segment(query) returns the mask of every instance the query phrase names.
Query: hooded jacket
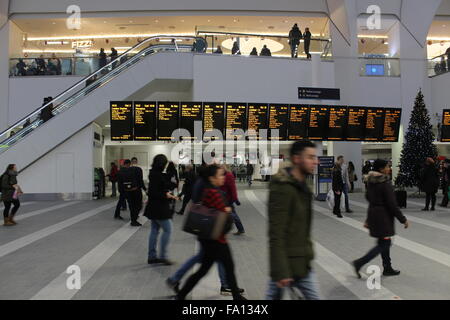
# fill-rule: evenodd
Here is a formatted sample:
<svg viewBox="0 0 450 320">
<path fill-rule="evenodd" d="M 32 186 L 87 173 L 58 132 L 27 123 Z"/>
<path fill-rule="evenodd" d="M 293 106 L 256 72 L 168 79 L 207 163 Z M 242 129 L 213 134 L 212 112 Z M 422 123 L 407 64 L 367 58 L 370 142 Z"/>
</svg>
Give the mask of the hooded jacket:
<svg viewBox="0 0 450 320">
<path fill-rule="evenodd" d="M 269 228 L 270 274 L 273 281 L 278 281 L 282 279 L 292 278 L 296 279 L 305 277 L 311 269 L 311 262 L 314 258 L 313 245 L 311 239 L 312 209 L 312 194 L 305 182 L 301 182 L 294 178 L 290 173 L 292 169 L 288 167 L 280 170 L 277 174 L 272 177 L 269 188 L 268 216 Z"/>
<path fill-rule="evenodd" d="M 404 224 L 407 220 L 398 207 L 395 195 L 389 176 L 380 173 L 375 171 L 370 171 L 366 178 L 367 186 L 366 197 L 369 203 L 369 205 L 366 222 L 368 224 L 371 237 L 380 238 L 390 237 L 395 235 L 394 218 L 398 219 L 400 223 Z"/>
</svg>

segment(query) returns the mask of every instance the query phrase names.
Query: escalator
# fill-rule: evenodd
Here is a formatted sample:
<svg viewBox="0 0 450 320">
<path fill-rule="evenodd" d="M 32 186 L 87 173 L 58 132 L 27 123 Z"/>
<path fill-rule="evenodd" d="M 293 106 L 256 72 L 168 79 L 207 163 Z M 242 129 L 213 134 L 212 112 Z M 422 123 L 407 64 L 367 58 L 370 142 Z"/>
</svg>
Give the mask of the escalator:
<svg viewBox="0 0 450 320">
<path fill-rule="evenodd" d="M 0 169 L 10 163 L 15 163 L 22 171 L 43 156 L 87 126 L 100 116 L 109 110 L 109 101 L 118 101 L 125 100 L 141 89 L 158 80 L 193 81 L 193 56 L 191 52 L 198 38 L 179 36 L 159 36 L 146 39 L 124 53 L 106 65 L 77 83 L 50 101 L 0 133 Z"/>
</svg>

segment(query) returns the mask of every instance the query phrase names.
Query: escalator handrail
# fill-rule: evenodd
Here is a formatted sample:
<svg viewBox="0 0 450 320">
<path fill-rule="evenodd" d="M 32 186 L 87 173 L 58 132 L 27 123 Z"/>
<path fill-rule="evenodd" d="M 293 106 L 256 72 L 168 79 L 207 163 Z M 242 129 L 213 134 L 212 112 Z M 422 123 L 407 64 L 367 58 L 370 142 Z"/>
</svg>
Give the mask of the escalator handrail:
<svg viewBox="0 0 450 320">
<path fill-rule="evenodd" d="M 69 92 L 70 92 L 76 87 L 85 82 L 92 77 L 98 75 L 104 70 L 109 69 L 114 63 L 119 62 L 122 57 L 130 52 L 135 50 L 140 46 L 145 44 L 153 40 L 160 39 L 167 39 L 165 38 L 174 39 L 185 39 L 194 40 L 200 37 L 188 36 L 179 36 L 161 35 L 148 38 L 132 47 L 104 66 L 84 78 L 76 83 L 48 102 L 29 114 L 13 124 L 6 129 L 0 132 L 0 137 L 4 135 L 18 126 L 25 120 L 32 117 L 41 111 L 48 106 L 54 103 L 58 99 Z M 105 73 L 103 76 L 107 75 L 109 73 Z M 142 50 L 141 51 L 135 54 L 139 54 Z M 144 48 L 146 49 L 150 47 Z M 110 70 L 113 71 L 114 69 Z"/>
</svg>

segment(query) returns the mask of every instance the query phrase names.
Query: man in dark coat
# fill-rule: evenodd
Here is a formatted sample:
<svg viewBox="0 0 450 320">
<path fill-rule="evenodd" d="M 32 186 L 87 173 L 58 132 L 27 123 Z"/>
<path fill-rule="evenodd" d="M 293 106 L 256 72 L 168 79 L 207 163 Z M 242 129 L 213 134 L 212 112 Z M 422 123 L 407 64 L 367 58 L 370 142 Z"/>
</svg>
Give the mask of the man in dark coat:
<svg viewBox="0 0 450 320">
<path fill-rule="evenodd" d="M 408 228 L 409 224 L 406 218 L 399 209 L 391 182 L 388 175 L 390 168 L 386 160 L 377 159 L 374 164 L 374 171 L 370 172 L 367 178 L 367 187 L 366 197 L 369 203 L 367 218 L 364 226 L 370 230 L 370 236 L 378 239 L 377 245 L 364 256 L 354 261 L 353 265 L 358 278 L 360 278 L 359 270 L 380 253 L 382 257 L 384 270 L 383 273 L 384 276 L 394 276 L 400 274 L 400 271 L 393 269 L 391 265 L 390 251 L 391 241 L 391 237 L 395 235 L 394 218 L 398 219 L 400 223 L 404 224 L 405 228 Z"/>
<path fill-rule="evenodd" d="M 269 48 L 265 45 L 264 45 L 260 53 L 260 56 L 271 56 L 271 52 Z"/>
<path fill-rule="evenodd" d="M 254 172 L 254 168 L 252 164 L 250 164 L 249 160 L 247 160 L 246 171 L 248 185 L 251 186 L 252 182 L 252 177 Z"/>
<path fill-rule="evenodd" d="M 443 197 L 442 201 L 440 205 L 442 207 L 447 207 L 449 200 L 448 194 L 448 190 L 450 182 L 449 170 L 450 170 L 449 165 L 450 167 L 450 161 L 449 159 L 445 159 L 444 164 L 444 166 L 442 174 L 442 185 Z"/>
<path fill-rule="evenodd" d="M 430 200 L 431 202 L 431 210 L 433 211 L 435 210 L 436 196 L 437 191 L 438 193 L 439 183 L 439 176 L 438 169 L 436 168 L 434 160 L 431 158 L 427 158 L 425 165 L 420 174 L 420 187 L 426 194 L 426 204 L 422 211 L 428 211 L 430 208 Z"/>
<path fill-rule="evenodd" d="M 341 196 L 343 192 L 344 188 L 344 184 L 342 174 L 342 170 L 340 162 L 336 162 L 332 172 L 332 188 L 334 195 L 334 205 L 333 214 L 340 218 L 342 218 L 343 217 L 341 213 L 340 206 Z"/>
<path fill-rule="evenodd" d="M 142 191 L 147 191 L 147 189 L 145 186 L 143 178 L 143 170 L 138 165 L 138 161 L 136 157 L 133 157 L 131 160 L 132 167 L 136 172 L 136 174 L 138 178 L 138 184 L 139 192 L 137 193 L 138 197 L 138 213 L 142 210 L 143 202 L 143 198 Z"/>
<path fill-rule="evenodd" d="M 192 197 L 192 194 L 195 182 L 197 177 L 196 176 L 193 170 L 193 169 L 192 165 L 187 165 L 186 167 L 185 176 L 185 180 L 183 185 L 181 195 L 180 193 L 179 197 L 183 196 L 183 201 L 182 208 L 176 213 L 179 215 L 183 215 L 186 207 Z"/>
<path fill-rule="evenodd" d="M 289 34 L 289 42 L 291 49 L 291 57 L 294 58 L 294 57 L 297 58 L 298 56 L 298 48 L 300 41 L 301 37 L 302 39 L 302 34 L 300 30 L 297 25 L 298 24 L 294 24 L 294 25 L 290 31 Z"/>
<path fill-rule="evenodd" d="M 120 198 L 123 198 L 128 202 L 130 209 L 131 226 L 143 226 L 137 221 L 139 212 L 139 178 L 137 174 L 135 169 L 131 167 L 131 161 L 128 159 L 124 161 L 124 165 L 118 173 L 118 183 L 120 195 Z M 120 211 L 121 200 L 119 199 L 116 209 L 116 214 Z M 116 216 L 115 214 L 115 218 L 119 218 Z"/>
<path fill-rule="evenodd" d="M 309 28 L 305 28 L 305 31 L 303 36 L 304 40 L 304 49 L 306 56 L 307 54 L 307 59 L 311 59 L 310 48 L 311 37 L 311 33 L 309 30 Z"/>
<path fill-rule="evenodd" d="M 269 188 L 268 214 L 269 236 L 270 275 L 271 279 L 267 293 L 267 299 L 280 299 L 282 295 L 282 289 L 291 286 L 297 287 L 308 300 L 320 299 L 317 287 L 317 282 L 312 267 L 312 262 L 314 255 L 311 232 L 312 218 L 312 193 L 306 182 L 307 176 L 312 175 L 318 164 L 315 145 L 309 141 L 296 141 L 291 148 L 290 155 L 293 166 L 281 170 L 272 177 Z"/>
</svg>

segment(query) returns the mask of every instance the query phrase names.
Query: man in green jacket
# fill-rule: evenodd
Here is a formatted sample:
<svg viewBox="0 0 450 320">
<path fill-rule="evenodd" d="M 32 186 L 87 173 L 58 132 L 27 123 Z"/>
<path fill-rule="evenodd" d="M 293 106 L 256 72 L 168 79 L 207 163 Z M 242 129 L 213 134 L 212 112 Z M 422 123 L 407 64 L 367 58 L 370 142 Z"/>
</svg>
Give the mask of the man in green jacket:
<svg viewBox="0 0 450 320">
<path fill-rule="evenodd" d="M 269 188 L 269 201 L 268 206 L 269 228 L 270 274 L 271 279 L 267 293 L 267 299 L 278 300 L 282 298 L 283 288 L 291 286 L 299 289 L 307 300 L 320 300 L 316 277 L 311 267 L 311 263 L 314 257 L 313 246 L 311 239 L 312 205 L 312 194 L 306 182 L 307 175 L 313 174 L 318 163 L 315 145 L 309 141 L 297 141 L 291 146 L 290 155 L 292 166 L 281 170 L 272 178 Z"/>
</svg>

